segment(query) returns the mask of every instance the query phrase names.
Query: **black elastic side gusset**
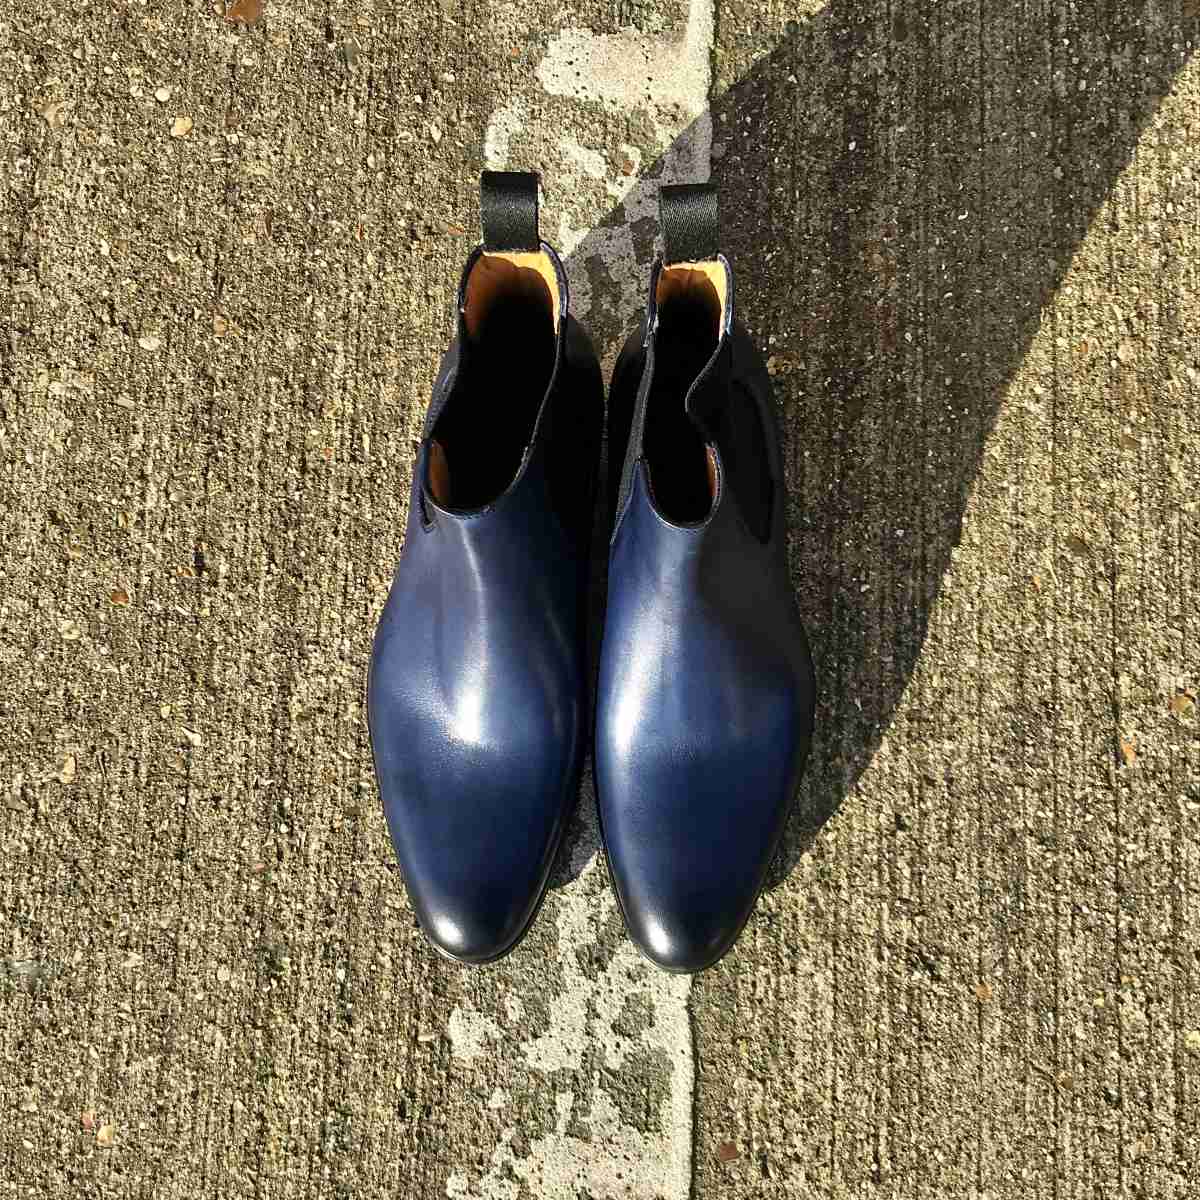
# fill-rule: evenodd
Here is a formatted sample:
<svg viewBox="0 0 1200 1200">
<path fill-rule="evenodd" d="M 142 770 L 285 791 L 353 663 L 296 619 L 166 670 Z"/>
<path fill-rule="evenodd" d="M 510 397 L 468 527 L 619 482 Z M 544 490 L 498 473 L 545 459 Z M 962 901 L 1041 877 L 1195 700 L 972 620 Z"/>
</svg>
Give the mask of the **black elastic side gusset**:
<svg viewBox="0 0 1200 1200">
<path fill-rule="evenodd" d="M 603 404 L 590 406 L 580 403 L 583 396 L 602 395 L 602 385 L 589 339 L 575 320 L 568 316 L 559 371 L 544 419 L 546 444 L 545 472 L 551 501 L 564 527 L 578 546 L 585 547 L 590 539 L 604 420 Z"/>
<path fill-rule="evenodd" d="M 716 434 L 725 480 L 735 497 L 748 527 L 760 542 L 766 542 L 770 532 L 774 489 L 760 412 L 755 399 L 741 383 L 734 382 L 730 385 L 728 401 L 719 415 Z"/>
<path fill-rule="evenodd" d="M 607 425 L 608 505 L 608 536 L 612 535 L 617 515 L 624 507 L 632 484 L 633 468 L 641 454 L 641 431 L 645 416 L 645 397 L 639 399 L 646 363 L 643 322 L 629 337 L 618 358 L 609 393 Z"/>
<path fill-rule="evenodd" d="M 720 351 L 710 300 L 702 294 L 688 293 L 668 300 L 659 306 L 653 375 L 646 407 L 642 447 L 656 506 L 667 520 L 684 525 L 700 522 L 710 513 L 713 498 L 709 478 L 705 443 L 717 440 L 717 414 L 727 406 L 729 397 L 728 344 Z"/>
<path fill-rule="evenodd" d="M 760 407 L 746 385 L 735 378 L 728 383 L 728 401 L 714 414 L 710 435 L 720 451 L 724 485 L 733 493 L 749 529 L 761 542 L 769 538 L 775 503 L 775 490 Z M 644 452 L 642 437 L 650 389 L 638 404 L 647 365 L 641 328 L 631 335 L 618 360 L 609 395 L 608 418 L 608 517 L 610 534 L 616 517 L 625 505 L 632 483 L 633 467 Z"/>
</svg>

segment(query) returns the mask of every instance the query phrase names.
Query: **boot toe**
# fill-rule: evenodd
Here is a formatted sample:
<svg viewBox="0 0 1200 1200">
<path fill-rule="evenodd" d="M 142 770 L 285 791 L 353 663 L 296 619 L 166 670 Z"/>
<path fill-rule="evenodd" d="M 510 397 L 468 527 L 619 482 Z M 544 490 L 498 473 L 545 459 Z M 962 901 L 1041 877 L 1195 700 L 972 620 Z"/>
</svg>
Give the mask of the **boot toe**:
<svg viewBox="0 0 1200 1200">
<path fill-rule="evenodd" d="M 626 923 L 631 938 L 645 956 L 661 969 L 675 973 L 695 973 L 710 967 L 722 958 L 734 943 L 754 902 L 755 896 L 753 892 L 735 902 L 711 907 L 692 894 L 652 898 L 643 896 L 637 906 L 626 906 Z"/>
<path fill-rule="evenodd" d="M 461 962 L 482 963 L 501 957 L 515 946 L 528 925 L 537 899 L 537 883 L 514 891 L 509 880 L 493 880 L 474 880 L 472 887 L 455 890 L 427 887 L 420 892 L 410 887 L 422 927 L 436 950 L 445 957 Z"/>
</svg>

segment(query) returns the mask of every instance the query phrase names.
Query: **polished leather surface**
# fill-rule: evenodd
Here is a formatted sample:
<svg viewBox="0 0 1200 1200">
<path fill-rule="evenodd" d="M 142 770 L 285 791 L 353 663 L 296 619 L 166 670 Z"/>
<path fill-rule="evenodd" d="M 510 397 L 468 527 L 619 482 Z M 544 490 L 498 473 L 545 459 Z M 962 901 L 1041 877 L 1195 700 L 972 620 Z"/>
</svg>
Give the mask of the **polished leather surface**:
<svg viewBox="0 0 1200 1200">
<path fill-rule="evenodd" d="M 710 965 L 730 948 L 752 910 L 783 828 L 809 747 L 814 703 L 813 668 L 788 575 L 782 463 L 769 381 L 760 356 L 742 327 L 729 322 L 731 402 L 755 402 L 762 412 L 768 462 L 776 487 L 771 530 L 765 544 L 749 534 L 731 489 L 721 485 L 709 518 L 695 527 L 670 524 L 656 510 L 637 447 L 629 457 L 627 491 L 613 537 L 597 706 L 595 762 L 601 821 L 610 868 L 630 934 L 645 954 L 664 969 L 691 973 Z M 645 383 L 645 353 L 637 334 L 624 350 L 614 382 L 614 408 L 630 400 L 617 394 Z"/>
<path fill-rule="evenodd" d="M 393 843 L 419 923 L 438 950 L 457 960 L 480 962 L 499 957 L 518 941 L 536 913 L 576 791 L 585 742 L 584 628 L 587 531 L 566 528 L 551 502 L 547 473 L 550 419 L 557 405 L 600 428 L 603 400 L 599 368 L 587 337 L 569 319 L 560 326 L 559 361 L 535 439 L 517 479 L 495 503 L 472 513 L 447 512 L 433 501 L 426 485 L 430 429 L 418 452 L 403 552 L 375 638 L 369 678 L 369 719 L 377 776 Z M 434 388 L 452 386 L 459 350 L 453 344 Z M 584 474 L 596 464 L 579 462 L 577 471 Z"/>
</svg>

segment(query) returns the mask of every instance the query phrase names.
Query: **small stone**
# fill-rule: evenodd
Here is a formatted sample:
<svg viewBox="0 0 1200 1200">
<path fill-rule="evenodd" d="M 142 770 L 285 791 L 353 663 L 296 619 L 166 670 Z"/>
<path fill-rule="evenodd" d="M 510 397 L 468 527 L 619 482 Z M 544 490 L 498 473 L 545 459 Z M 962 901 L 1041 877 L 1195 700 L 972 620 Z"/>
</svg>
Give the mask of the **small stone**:
<svg viewBox="0 0 1200 1200">
<path fill-rule="evenodd" d="M 217 969 L 216 976 L 218 982 L 222 984 L 228 984 L 231 978 L 231 972 L 229 966 L 223 965 Z"/>
<path fill-rule="evenodd" d="M 171 89 L 165 86 L 161 86 L 155 92 L 155 99 L 160 102 L 165 103 L 171 98 Z"/>
<path fill-rule="evenodd" d="M 435 1032 L 431 1031 L 424 1031 L 419 1033 L 417 1039 L 418 1043 L 425 1044 L 431 1043 L 437 1040 L 439 1035 Z"/>
<path fill-rule="evenodd" d="M 81 635 L 81 629 L 77 622 L 68 618 L 64 618 L 58 622 L 58 630 L 64 641 L 76 641 L 80 639 Z"/>
<path fill-rule="evenodd" d="M 224 12 L 225 20 L 231 23 L 238 23 L 248 26 L 254 25 L 262 16 L 266 6 L 266 0 L 232 0 Z"/>
<path fill-rule="evenodd" d="M 57 130 L 63 128 L 66 120 L 65 115 L 66 109 L 74 102 L 67 100 L 55 102 L 50 102 L 44 105 L 38 110 L 40 114 L 46 121 L 50 128 Z"/>
<path fill-rule="evenodd" d="M 727 1141 L 720 1144 L 718 1151 L 718 1157 L 721 1162 L 730 1162 L 738 1158 L 739 1152 L 736 1143 L 731 1141 Z"/>
<path fill-rule="evenodd" d="M 202 743 L 202 736 L 198 732 L 186 727 L 180 727 L 183 735 L 190 745 L 194 748 L 200 747 Z"/>
<path fill-rule="evenodd" d="M 1118 361 L 1123 364 L 1128 364 L 1133 360 L 1135 352 L 1133 344 L 1127 340 L 1121 342 L 1118 346 L 1116 353 Z"/>
<path fill-rule="evenodd" d="M 1200 1030 L 1191 1030 L 1185 1035 L 1184 1042 L 1185 1046 L 1190 1053 L 1200 1055 Z"/>
<path fill-rule="evenodd" d="M 439 144 L 442 138 L 442 131 L 437 125 L 431 125 L 429 129 L 429 134 L 431 139 L 435 145 Z"/>
<path fill-rule="evenodd" d="M 187 136 L 194 129 L 194 121 L 190 116 L 182 115 L 177 115 L 174 119 L 170 132 L 170 135 L 175 138 L 181 138 Z"/>
<path fill-rule="evenodd" d="M 144 351 L 151 352 L 158 350 L 162 344 L 162 339 L 156 335 L 144 335 L 138 339 L 138 344 Z"/>
<path fill-rule="evenodd" d="M 218 313 L 214 314 L 212 322 L 214 335 L 219 337 L 225 335 L 229 329 L 229 321 L 222 315 Z"/>
<path fill-rule="evenodd" d="M 62 784 L 67 785 L 73 782 L 76 777 L 77 763 L 75 755 L 68 753 L 64 755 L 57 777 Z"/>
<path fill-rule="evenodd" d="M 115 1126 L 111 1123 L 101 1126 L 96 1135 L 96 1145 L 102 1148 L 108 1148 L 113 1145 L 115 1134 Z"/>
<path fill-rule="evenodd" d="M 122 606 L 128 606 L 130 602 L 130 595 L 124 588 L 115 588 L 110 593 L 110 600 L 113 605 Z"/>
<path fill-rule="evenodd" d="M 976 995 L 979 1001 L 985 1003 L 992 1000 L 994 993 L 992 986 L 988 981 L 980 981 L 975 988 Z"/>
</svg>

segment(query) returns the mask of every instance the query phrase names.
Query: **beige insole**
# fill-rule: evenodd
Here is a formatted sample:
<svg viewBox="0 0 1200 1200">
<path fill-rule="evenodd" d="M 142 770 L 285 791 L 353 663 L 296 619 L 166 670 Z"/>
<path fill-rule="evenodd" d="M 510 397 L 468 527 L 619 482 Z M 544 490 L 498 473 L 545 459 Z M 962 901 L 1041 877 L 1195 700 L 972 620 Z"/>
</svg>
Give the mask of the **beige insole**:
<svg viewBox="0 0 1200 1200">
<path fill-rule="evenodd" d="M 467 281 L 465 300 L 465 320 L 470 336 L 476 336 L 489 310 L 498 298 L 518 294 L 544 301 L 552 319 L 552 329 L 558 329 L 560 302 L 557 274 L 549 255 L 540 250 L 531 252 L 485 252 L 476 262 Z"/>
<path fill-rule="evenodd" d="M 717 320 L 716 331 L 718 338 L 724 325 L 728 288 L 726 268 L 720 260 L 687 261 L 664 266 L 659 275 L 656 290 L 656 303 L 660 307 L 671 300 L 689 294 L 698 294 L 711 303 Z"/>
</svg>

